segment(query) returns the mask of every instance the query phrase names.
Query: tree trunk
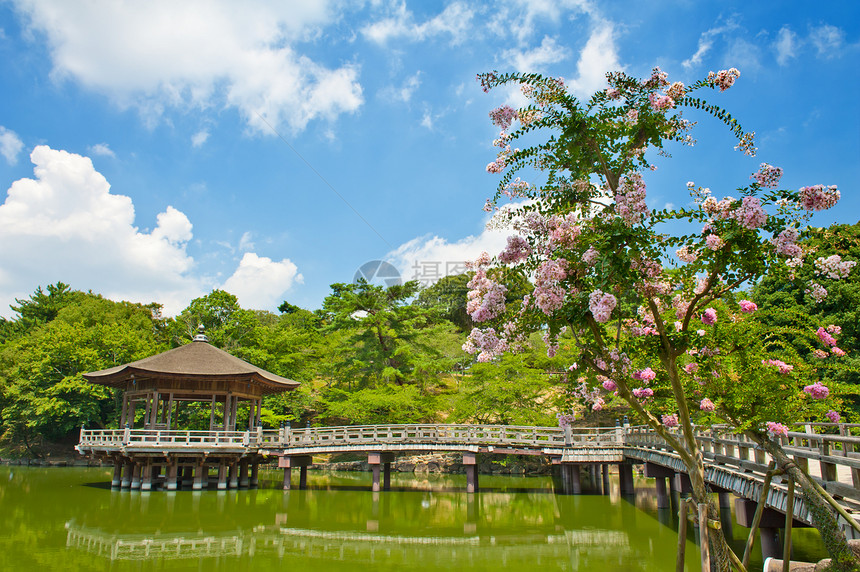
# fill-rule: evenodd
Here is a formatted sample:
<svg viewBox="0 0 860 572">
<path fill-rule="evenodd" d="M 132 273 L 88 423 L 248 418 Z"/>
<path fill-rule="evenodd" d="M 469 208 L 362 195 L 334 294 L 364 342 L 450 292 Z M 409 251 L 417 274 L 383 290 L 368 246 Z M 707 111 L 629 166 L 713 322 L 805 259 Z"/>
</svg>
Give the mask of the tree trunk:
<svg viewBox="0 0 860 572">
<path fill-rule="evenodd" d="M 696 503 L 705 503 L 709 506 L 707 516 L 709 520 L 720 521 L 720 513 L 718 507 L 711 498 L 704 479 L 704 465 L 703 458 L 700 452 L 696 451 L 692 455 L 695 460 L 696 467 L 688 467 L 692 488 L 692 496 Z M 731 550 L 721 529 L 708 529 L 708 543 L 710 551 L 711 572 L 732 572 L 732 566 L 729 554 Z M 699 527 L 707 527 L 707 523 L 700 522 Z"/>
<path fill-rule="evenodd" d="M 778 444 L 755 433 L 747 432 L 746 434 L 769 454 L 776 463 L 778 467 L 787 473 L 801 489 L 806 502 L 809 506 L 813 524 L 819 532 L 823 542 L 832 560 L 831 570 L 835 572 L 853 572 L 860 571 L 860 561 L 850 548 L 844 533 L 839 527 L 836 516 L 830 506 L 817 490 L 811 479 L 785 452 Z"/>
</svg>

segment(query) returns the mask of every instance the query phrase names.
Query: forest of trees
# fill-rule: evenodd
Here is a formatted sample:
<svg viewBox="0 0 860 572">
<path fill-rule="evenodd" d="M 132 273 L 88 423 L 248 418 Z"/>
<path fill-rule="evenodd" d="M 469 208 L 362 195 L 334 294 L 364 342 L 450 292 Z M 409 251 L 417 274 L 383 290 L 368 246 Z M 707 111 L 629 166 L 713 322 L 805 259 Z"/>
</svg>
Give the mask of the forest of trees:
<svg viewBox="0 0 860 572">
<path fill-rule="evenodd" d="M 522 351 L 481 364 L 461 348 L 473 326 L 466 310 L 468 275 L 450 276 L 421 291 L 414 282 L 388 288 L 365 283 L 333 284 L 320 309 L 307 310 L 284 301 L 277 313 L 241 308 L 235 296 L 219 289 L 192 301 L 179 315 L 165 319 L 157 302 L 147 305 L 112 301 L 92 292 L 81 292 L 62 282 L 37 288 L 28 298 L 15 301 L 13 320 L 0 319 L 0 446 L 5 454 L 40 455 L 48 443 L 75 444 L 79 427 L 117 427 L 118 392 L 84 381 L 82 374 L 136 360 L 189 342 L 200 323 L 213 344 L 260 367 L 303 383 L 298 390 L 265 399 L 263 421 L 270 428 L 287 421 L 296 425 L 444 422 L 556 425 L 558 414 L 577 410 L 583 424 L 612 423 L 627 410 L 586 411 L 576 404 L 575 378 L 567 371 L 579 354 L 572 340 L 563 336 L 558 352 L 551 359 L 537 334 Z M 746 294 L 761 305 L 781 310 L 760 314 L 767 327 L 793 327 L 812 332 L 823 323 L 841 325 L 840 345 L 850 356 L 845 366 L 824 373 L 852 386 L 860 382 L 860 273 L 854 271 L 846 281 L 820 281 L 830 294 L 820 305 L 783 284 L 766 278 Z M 807 231 L 804 246 L 852 260 L 860 260 L 860 223 Z M 798 338 L 798 354 L 809 360 L 808 345 Z M 521 297 L 531 287 L 528 283 L 509 295 Z M 814 268 L 800 268 L 798 272 L 814 272 Z"/>
</svg>

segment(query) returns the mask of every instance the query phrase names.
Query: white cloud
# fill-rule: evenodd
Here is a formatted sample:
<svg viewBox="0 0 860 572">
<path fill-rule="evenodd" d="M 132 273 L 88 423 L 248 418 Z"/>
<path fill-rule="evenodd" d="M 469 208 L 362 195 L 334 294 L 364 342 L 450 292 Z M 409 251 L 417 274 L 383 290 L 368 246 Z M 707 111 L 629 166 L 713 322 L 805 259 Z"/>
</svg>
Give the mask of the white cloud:
<svg viewBox="0 0 860 572">
<path fill-rule="evenodd" d="M 569 89 L 575 94 L 581 97 L 587 97 L 596 91 L 606 86 L 606 72 L 624 70 L 620 62 L 615 44 L 615 34 L 613 25 L 609 22 L 602 22 L 593 28 L 589 38 L 581 52 L 577 65 L 577 77 L 569 83 Z"/>
<path fill-rule="evenodd" d="M 786 25 L 778 33 L 777 39 L 774 43 L 773 46 L 777 54 L 777 61 L 780 66 L 785 66 L 791 58 L 796 57 L 797 41 L 797 37 L 795 33 L 790 30 Z"/>
<path fill-rule="evenodd" d="M 23 148 L 23 143 L 16 133 L 0 125 L 0 152 L 6 160 L 9 165 L 13 165 L 17 164 L 18 156 Z"/>
<path fill-rule="evenodd" d="M 456 45 L 462 42 L 471 29 L 471 22 L 475 12 L 462 2 L 454 2 L 450 4 L 438 15 L 422 23 L 415 23 L 414 14 L 406 8 L 405 2 L 400 2 L 394 6 L 392 15 L 377 21 L 362 28 L 361 32 L 367 39 L 381 45 L 387 44 L 390 40 L 403 38 L 415 41 L 422 41 L 429 38 L 448 34 L 451 39 L 451 43 Z"/>
<path fill-rule="evenodd" d="M 91 154 L 96 155 L 109 157 L 114 158 L 115 154 L 113 150 L 112 151 L 107 143 L 99 143 L 89 147 L 88 150 Z"/>
<path fill-rule="evenodd" d="M 716 39 L 720 36 L 737 28 L 737 24 L 731 18 L 723 24 L 710 29 L 702 33 L 698 42 L 697 50 L 689 59 L 682 61 L 682 66 L 689 71 L 701 64 L 703 59 L 712 48 Z"/>
<path fill-rule="evenodd" d="M 418 237 L 403 244 L 387 255 L 386 259 L 396 266 L 405 280 L 428 278 L 433 272 L 438 271 L 437 278 L 449 274 L 458 274 L 465 271 L 463 265 L 465 261 L 475 260 L 484 250 L 494 257 L 505 248 L 510 231 L 506 231 L 486 229 L 478 235 L 466 237 L 453 243 L 439 236 L 429 236 Z"/>
<path fill-rule="evenodd" d="M 421 121 L 420 125 L 432 131 L 434 127 L 434 120 L 432 115 L 429 111 L 425 111 Z"/>
<path fill-rule="evenodd" d="M 16 0 L 17 9 L 26 16 L 30 30 L 46 37 L 53 64 L 53 77 L 58 80 L 70 78 L 89 89 L 108 95 L 117 105 L 138 108 L 147 119 L 156 120 L 167 108 L 218 107 L 225 105 L 235 108 L 254 130 L 271 131 L 260 115 L 276 128 L 284 126 L 298 132 L 314 119 L 334 120 L 338 115 L 355 111 L 363 104 L 362 89 L 358 82 L 358 67 L 348 62 L 330 68 L 298 52 L 298 43 L 317 34 L 319 29 L 337 18 L 328 1 L 282 3 L 253 0 L 239 4 L 226 0 L 155 0 L 144 3 L 124 2 L 101 2 L 73 3 L 55 0 Z"/>
<path fill-rule="evenodd" d="M 520 50 L 512 49 L 504 52 L 503 58 L 518 71 L 528 73 L 539 72 L 543 70 L 546 65 L 560 62 L 570 57 L 570 50 L 564 46 L 559 45 L 555 39 L 545 36 L 542 41 L 540 46 L 533 49 Z"/>
<path fill-rule="evenodd" d="M 412 96 L 421 84 L 421 72 L 419 71 L 407 78 L 400 87 L 389 86 L 383 89 L 380 94 L 384 99 L 391 101 L 399 101 L 407 103 L 411 100 Z"/>
<path fill-rule="evenodd" d="M 0 243 L 9 246 L 0 250 L 0 313 L 9 314 L 8 306 L 17 297 L 26 297 L 38 286 L 62 280 L 77 289 L 96 291 L 111 299 L 163 303 L 167 315 L 177 313 L 194 297 L 206 291 L 209 285 L 191 275 L 195 261 L 186 253 L 185 245 L 192 237 L 192 224 L 182 212 L 169 206 L 157 218 L 157 227 L 150 233 L 139 232 L 135 225 L 134 205 L 129 197 L 112 193 L 108 181 L 95 170 L 89 158 L 39 145 L 30 155 L 36 178 L 16 180 L 8 190 L 6 200 L 0 207 Z"/>
<path fill-rule="evenodd" d="M 761 68 L 760 57 L 760 49 L 758 45 L 739 37 L 734 39 L 730 44 L 723 59 L 723 65 L 726 67 L 736 67 L 743 71 L 754 71 Z"/>
<path fill-rule="evenodd" d="M 255 249 L 255 244 L 252 239 L 252 234 L 250 231 L 246 231 L 241 237 L 237 248 L 241 251 L 247 251 Z"/>
<path fill-rule="evenodd" d="M 829 58 L 840 55 L 839 53 L 842 47 L 844 40 L 844 31 L 835 26 L 826 24 L 812 29 L 810 33 L 810 38 L 813 44 L 816 48 L 819 56 Z"/>
<path fill-rule="evenodd" d="M 192 146 L 196 148 L 202 146 L 208 139 L 210 135 L 208 129 L 202 129 L 194 134 L 191 139 Z"/>
<path fill-rule="evenodd" d="M 498 3 L 493 9 L 494 14 L 490 20 L 489 25 L 490 29 L 500 35 L 513 35 L 521 44 L 535 33 L 541 22 L 548 22 L 554 24 L 558 24 L 565 13 L 584 14 L 597 18 L 597 8 L 588 0 L 507 0 Z"/>
<path fill-rule="evenodd" d="M 244 254 L 235 272 L 223 283 L 223 289 L 237 296 L 241 306 L 256 309 L 273 309 L 282 299 L 282 295 L 296 282 L 303 283 L 303 276 L 297 272 L 297 266 L 288 259 L 284 259 L 277 263 L 266 257 L 261 257 L 253 253 L 249 252 Z"/>
</svg>

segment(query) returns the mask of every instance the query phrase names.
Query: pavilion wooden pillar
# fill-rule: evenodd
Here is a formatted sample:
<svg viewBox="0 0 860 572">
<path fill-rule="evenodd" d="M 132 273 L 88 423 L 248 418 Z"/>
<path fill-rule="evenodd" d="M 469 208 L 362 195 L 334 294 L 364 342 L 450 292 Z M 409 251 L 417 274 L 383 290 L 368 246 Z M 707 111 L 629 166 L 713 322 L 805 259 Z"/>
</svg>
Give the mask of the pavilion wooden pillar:
<svg viewBox="0 0 860 572">
<path fill-rule="evenodd" d="M 178 459 L 169 457 L 168 460 L 166 480 L 166 489 L 169 491 L 175 491 L 178 487 Z"/>
<path fill-rule="evenodd" d="M 124 468 L 121 482 L 120 484 L 121 488 L 130 488 L 132 479 L 133 469 L 133 463 L 129 460 L 123 460 Z"/>
<path fill-rule="evenodd" d="M 135 461 L 132 466 L 132 477 L 130 486 L 132 490 L 140 490 L 141 486 L 141 466 Z"/>
<path fill-rule="evenodd" d="M 114 469 L 111 484 L 112 488 L 120 487 L 122 480 L 121 481 L 122 476 L 123 462 L 121 459 L 114 459 Z"/>
<path fill-rule="evenodd" d="M 227 461 L 222 459 L 218 461 L 218 490 L 222 491 L 227 489 Z"/>
<path fill-rule="evenodd" d="M 249 486 L 248 467 L 248 459 L 241 459 L 239 462 L 239 488 L 246 488 Z"/>
<path fill-rule="evenodd" d="M 204 487 L 204 473 L 208 473 L 203 459 L 199 459 L 193 467 L 194 476 L 192 488 L 194 490 L 202 490 Z M 208 477 L 208 474 L 205 475 Z"/>
<path fill-rule="evenodd" d="M 249 486 L 254 488 L 258 487 L 259 479 L 259 461 L 255 460 L 251 462 L 251 470 Z"/>
<path fill-rule="evenodd" d="M 144 462 L 143 466 L 141 470 L 141 478 L 140 487 L 141 491 L 150 491 L 152 488 L 152 458 L 147 457 Z"/>
<path fill-rule="evenodd" d="M 237 460 L 231 460 L 229 467 L 229 488 L 233 489 L 237 489 L 239 487 L 238 464 Z"/>
</svg>

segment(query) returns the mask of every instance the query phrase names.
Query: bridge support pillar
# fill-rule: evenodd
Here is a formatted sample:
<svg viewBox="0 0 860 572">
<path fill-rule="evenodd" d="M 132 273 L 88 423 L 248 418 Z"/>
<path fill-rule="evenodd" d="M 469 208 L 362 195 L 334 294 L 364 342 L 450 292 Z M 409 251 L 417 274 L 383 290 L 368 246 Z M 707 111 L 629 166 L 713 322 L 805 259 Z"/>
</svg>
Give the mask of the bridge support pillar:
<svg viewBox="0 0 860 572">
<path fill-rule="evenodd" d="M 384 482 L 385 490 L 390 490 L 390 465 L 394 458 L 394 454 L 389 452 L 368 452 L 368 462 L 371 467 L 373 476 L 372 483 L 372 492 L 380 492 L 380 475 L 383 464 L 385 471 Z"/>
<path fill-rule="evenodd" d="M 226 490 L 228 487 L 228 463 L 224 460 L 220 460 L 218 467 L 218 475 L 217 490 Z"/>
<path fill-rule="evenodd" d="M 621 463 L 618 465 L 619 469 L 619 473 L 620 493 L 623 495 L 631 495 L 635 494 L 633 475 L 633 469 L 632 464 L 626 463 Z"/>
<path fill-rule="evenodd" d="M 685 473 L 676 473 L 674 478 L 675 482 L 675 488 L 679 493 L 684 494 L 690 494 L 693 492 L 692 488 L 692 484 L 689 475 Z"/>
<path fill-rule="evenodd" d="M 249 463 L 247 459 L 239 460 L 239 484 L 240 488 L 248 488 L 249 484 L 248 469 L 248 465 Z"/>
<path fill-rule="evenodd" d="M 141 471 L 141 482 L 140 487 L 141 491 L 150 491 L 152 487 L 152 472 L 153 470 L 151 458 L 147 458 L 145 461 Z"/>
<path fill-rule="evenodd" d="M 463 452 L 463 464 L 465 468 L 467 479 L 467 493 L 477 493 L 479 489 L 479 484 L 477 458 L 477 454 L 474 452 Z"/>
<path fill-rule="evenodd" d="M 391 462 L 384 462 L 383 465 L 383 491 L 390 491 L 391 487 Z"/>
<path fill-rule="evenodd" d="M 284 469 L 283 490 L 288 491 L 291 487 L 291 468 L 296 467 L 301 468 L 300 475 L 300 480 L 299 489 L 306 489 L 307 468 L 312 462 L 312 457 L 309 455 L 295 455 L 293 456 L 281 456 L 278 460 L 278 467 Z"/>
<path fill-rule="evenodd" d="M 131 484 L 130 486 L 132 490 L 139 490 L 141 487 L 141 466 L 137 463 L 133 463 L 132 469 L 132 473 Z"/>
<path fill-rule="evenodd" d="M 234 460 L 228 464 L 228 489 L 238 489 L 238 462 Z"/>
<path fill-rule="evenodd" d="M 114 469 L 111 484 L 111 488 L 116 488 L 120 486 L 122 481 L 122 476 L 123 462 L 120 460 L 114 460 Z"/>
<path fill-rule="evenodd" d="M 254 460 L 251 464 L 250 486 L 254 488 L 258 487 L 259 481 L 259 462 Z"/>
<path fill-rule="evenodd" d="M 760 527 L 760 541 L 763 560 L 771 557 L 776 558 L 780 558 L 782 555 L 782 549 L 777 528 L 767 527 Z"/>
<path fill-rule="evenodd" d="M 202 459 L 200 459 L 193 468 L 193 479 L 192 490 L 202 490 L 204 487 L 204 479 L 208 480 L 208 471 Z"/>
<path fill-rule="evenodd" d="M 731 493 L 727 492 L 718 492 L 719 506 L 720 510 L 731 510 Z"/>
<path fill-rule="evenodd" d="M 122 475 L 120 484 L 121 488 L 130 488 L 132 479 L 133 469 L 133 463 L 129 461 L 125 461 Z"/>
<path fill-rule="evenodd" d="M 656 477 L 655 482 L 657 505 L 657 509 L 665 509 L 670 507 L 670 501 L 667 489 L 665 477 Z"/>
<path fill-rule="evenodd" d="M 602 471 L 603 495 L 610 495 L 609 465 L 608 464 L 604 463 L 602 466 Z"/>
<path fill-rule="evenodd" d="M 602 494 L 601 482 L 599 478 L 599 465 L 595 464 L 589 464 L 589 470 L 590 482 L 592 490 L 597 494 Z"/>
<path fill-rule="evenodd" d="M 670 508 L 670 497 L 667 491 L 666 482 L 666 478 L 673 479 L 675 475 L 673 470 L 658 464 L 646 462 L 644 469 L 644 475 L 649 478 L 653 477 L 655 480 L 657 503 L 657 509 Z"/>
<path fill-rule="evenodd" d="M 178 466 L 176 458 L 168 458 L 168 463 L 166 471 L 166 489 L 169 491 L 176 491 L 178 487 L 177 486 Z"/>
<path fill-rule="evenodd" d="M 193 482 L 193 473 L 194 469 L 192 465 L 187 465 L 182 468 L 182 487 L 191 487 Z"/>
</svg>

